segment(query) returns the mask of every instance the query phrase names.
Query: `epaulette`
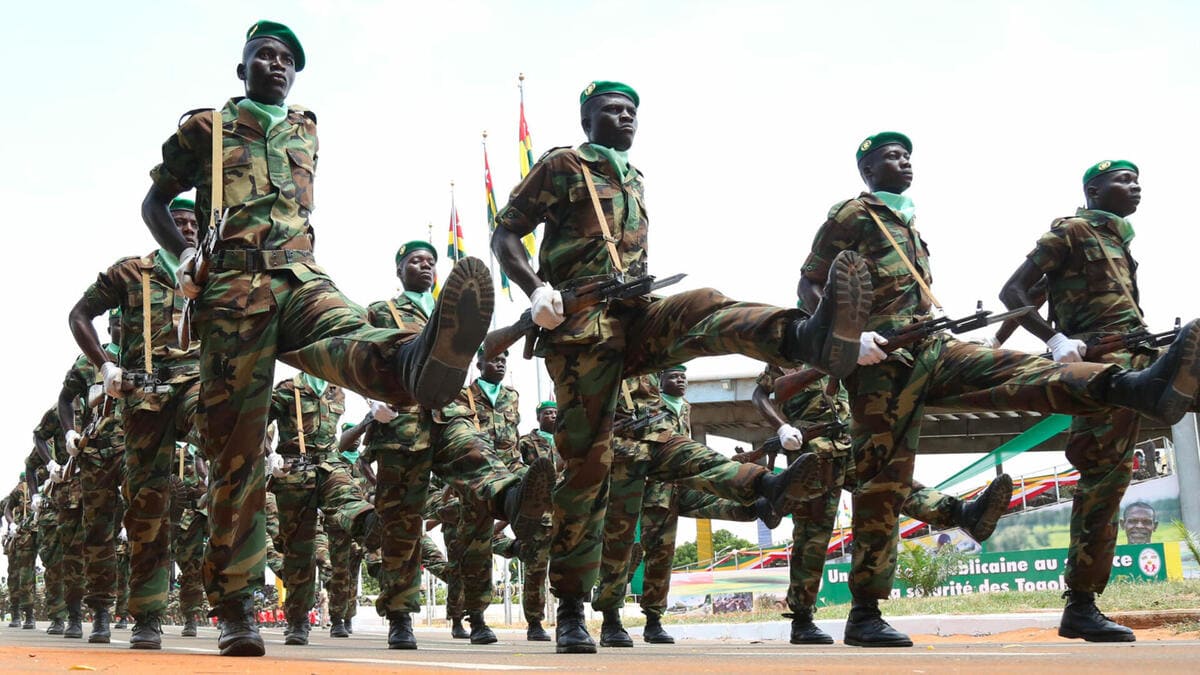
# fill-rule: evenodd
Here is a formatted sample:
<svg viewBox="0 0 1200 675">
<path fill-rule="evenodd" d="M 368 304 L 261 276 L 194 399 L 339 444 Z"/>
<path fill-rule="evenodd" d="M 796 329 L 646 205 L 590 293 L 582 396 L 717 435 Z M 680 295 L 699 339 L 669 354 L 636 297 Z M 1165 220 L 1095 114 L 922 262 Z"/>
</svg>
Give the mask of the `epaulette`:
<svg viewBox="0 0 1200 675">
<path fill-rule="evenodd" d="M 556 146 L 558 147 L 553 147 L 546 151 L 538 160 L 538 163 L 545 159 L 550 155 L 555 152 L 561 150 L 572 150 L 571 146 Z"/>
<path fill-rule="evenodd" d="M 214 108 L 196 108 L 186 112 L 180 117 L 178 122 L 178 126 L 182 127 L 185 122 L 197 113 L 209 111 L 214 111 Z"/>
<path fill-rule="evenodd" d="M 844 200 L 837 203 L 830 209 L 827 215 L 827 219 L 832 219 L 850 202 L 855 200 L 849 198 L 848 200 Z"/>
<path fill-rule="evenodd" d="M 289 112 L 296 112 L 306 117 L 311 120 L 313 124 L 317 124 L 317 117 L 314 112 L 301 106 L 289 106 Z"/>
</svg>

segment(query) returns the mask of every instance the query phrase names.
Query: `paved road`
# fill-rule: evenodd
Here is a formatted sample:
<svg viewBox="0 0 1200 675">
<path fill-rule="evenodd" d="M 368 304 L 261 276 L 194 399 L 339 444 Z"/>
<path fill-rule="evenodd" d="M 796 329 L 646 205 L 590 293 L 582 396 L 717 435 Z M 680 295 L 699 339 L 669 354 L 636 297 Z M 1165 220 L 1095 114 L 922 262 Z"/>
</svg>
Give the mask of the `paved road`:
<svg viewBox="0 0 1200 675">
<path fill-rule="evenodd" d="M 1122 645 L 1094 645 L 1070 641 L 1027 643 L 984 642 L 946 643 L 930 640 L 910 649 L 868 650 L 835 645 L 826 647 L 799 647 L 773 641 L 750 644 L 711 640 L 686 640 L 670 647 L 639 644 L 633 649 L 602 649 L 598 655 L 555 655 L 551 643 L 528 643 L 508 633 L 496 645 L 478 646 L 447 638 L 444 631 L 418 630 L 419 651 L 391 651 L 384 649 L 384 636 L 377 633 L 336 640 L 316 632 L 309 647 L 285 647 L 280 630 L 265 629 L 269 656 L 259 659 L 217 659 L 214 629 L 202 629 L 200 638 L 177 638 L 177 627 L 168 627 L 162 652 L 133 651 L 127 648 L 128 631 L 116 631 L 112 645 L 94 645 L 37 632 L 0 628 L 0 672 L 60 672 L 78 664 L 104 672 L 336 672 L 477 670 L 499 672 L 535 671 L 692 673 L 697 672 L 851 672 L 874 671 L 903 672 L 1043 672 L 1062 673 L 1087 672 L 1196 672 L 1200 640 L 1145 641 Z"/>
</svg>

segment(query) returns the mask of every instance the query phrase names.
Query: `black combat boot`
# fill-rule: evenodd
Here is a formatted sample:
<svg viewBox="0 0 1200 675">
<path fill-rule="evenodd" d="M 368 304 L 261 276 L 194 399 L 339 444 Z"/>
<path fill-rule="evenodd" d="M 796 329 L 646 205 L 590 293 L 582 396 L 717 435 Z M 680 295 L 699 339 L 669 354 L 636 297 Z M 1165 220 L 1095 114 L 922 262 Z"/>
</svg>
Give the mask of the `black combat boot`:
<svg viewBox="0 0 1200 675">
<path fill-rule="evenodd" d="M 622 624 L 620 613 L 619 609 L 604 609 L 599 645 L 603 647 L 620 647 L 629 648 L 633 647 L 633 640 Z"/>
<path fill-rule="evenodd" d="M 65 625 L 63 617 L 52 617 L 50 625 L 45 632 L 50 635 L 63 635 L 65 630 Z"/>
<path fill-rule="evenodd" d="M 332 618 L 329 634 L 331 638 L 348 638 L 350 635 L 345 626 L 344 620 L 340 618 Z"/>
<path fill-rule="evenodd" d="M 36 629 L 36 624 L 33 607 L 31 606 L 23 606 L 24 622 L 21 629 Z"/>
<path fill-rule="evenodd" d="M 844 643 L 851 646 L 868 647 L 911 647 L 913 643 L 908 636 L 894 629 L 882 618 L 877 599 L 871 598 L 863 599 L 855 598 L 844 630 Z"/>
<path fill-rule="evenodd" d="M 194 613 L 189 612 L 185 619 L 184 626 L 181 632 L 181 637 L 196 637 L 198 634 L 198 622 Z"/>
<path fill-rule="evenodd" d="M 218 644 L 221 656 L 263 656 L 265 652 L 265 645 L 259 632 L 254 612 L 252 598 L 246 598 L 229 600 L 215 608 L 214 613 L 219 619 L 220 633 Z"/>
<path fill-rule="evenodd" d="M 109 610 L 105 607 L 103 608 L 93 608 L 93 626 L 88 638 L 88 643 L 105 644 L 110 643 L 111 637 L 110 623 L 111 617 Z"/>
<path fill-rule="evenodd" d="M 808 495 L 808 486 L 812 485 L 820 468 L 820 461 L 814 453 L 803 453 L 783 471 L 779 473 L 766 472 L 761 474 L 756 485 L 756 491 L 760 497 L 765 498 L 771 507 L 779 513 L 789 513 Z"/>
<path fill-rule="evenodd" d="M 118 617 L 116 623 L 112 627 L 115 629 L 119 629 L 123 630 L 128 629 L 128 616 L 122 615 Z"/>
<path fill-rule="evenodd" d="M 527 641 L 551 641 L 551 637 L 544 629 L 540 620 L 527 620 Z"/>
<path fill-rule="evenodd" d="M 295 620 L 289 618 L 285 634 L 284 645 L 299 646 L 307 645 L 309 641 L 309 634 L 311 629 L 307 615 L 305 615 Z"/>
<path fill-rule="evenodd" d="M 21 621 L 17 605 L 14 603 L 10 605 L 11 614 L 11 618 L 8 628 L 21 628 Z"/>
<path fill-rule="evenodd" d="M 479 645 L 492 644 L 497 642 L 497 637 L 490 627 L 487 625 L 482 612 L 470 612 L 467 616 L 467 621 L 471 624 L 470 639 L 470 643 L 474 645 Z"/>
<path fill-rule="evenodd" d="M 155 614 L 141 617 L 135 616 L 129 644 L 132 649 L 156 650 L 161 649 L 161 618 Z"/>
<path fill-rule="evenodd" d="M 782 523 L 783 514 L 773 508 L 771 502 L 764 497 L 759 497 L 755 502 L 752 508 L 756 517 L 764 523 L 768 529 L 774 529 Z"/>
<path fill-rule="evenodd" d="M 418 403 L 429 408 L 439 408 L 449 403 L 461 390 L 469 368 L 488 329 L 494 304 L 494 296 L 490 271 L 482 261 L 468 256 L 455 265 L 443 286 L 431 317 L 420 335 L 400 346 L 395 355 L 395 373 Z"/>
<path fill-rule="evenodd" d="M 78 600 L 68 603 L 68 620 L 63 634 L 64 638 L 77 639 L 83 637 L 82 620 L 82 600 Z"/>
<path fill-rule="evenodd" d="M 344 625 L 345 629 L 348 634 L 353 635 L 352 617 L 347 617 L 344 621 Z"/>
<path fill-rule="evenodd" d="M 1062 596 L 1067 602 L 1059 625 L 1058 636 L 1066 638 L 1081 638 L 1090 642 L 1134 642 L 1136 639 L 1133 630 L 1109 620 L 1095 605 L 1095 593 L 1067 590 Z"/>
<path fill-rule="evenodd" d="M 388 612 L 387 617 L 389 622 L 388 645 L 389 649 L 403 649 L 408 650 L 417 649 L 417 645 L 413 631 L 411 614 L 406 612 Z"/>
<path fill-rule="evenodd" d="M 850 374 L 856 366 L 861 335 L 870 314 L 873 297 L 870 275 L 866 262 L 854 251 L 842 251 L 834 260 L 830 268 L 822 299 L 811 318 L 794 320 L 786 329 L 780 352 L 785 359 L 806 363 L 840 379 Z"/>
<path fill-rule="evenodd" d="M 1193 320 L 1184 326 L 1168 350 L 1149 367 L 1140 371 L 1126 370 L 1114 374 L 1110 379 L 1104 397 L 1106 402 L 1132 409 L 1157 420 L 1174 425 L 1193 407 L 1200 389 L 1200 320 Z"/>
<path fill-rule="evenodd" d="M 813 609 L 809 607 L 804 607 L 783 616 L 791 619 L 790 644 L 819 644 L 826 645 L 835 643 L 833 638 L 819 628 L 813 621 Z"/>
<path fill-rule="evenodd" d="M 588 633 L 585 621 L 583 599 L 579 597 L 560 597 L 557 612 L 556 635 L 556 653 L 597 653 L 596 645 Z"/>
<path fill-rule="evenodd" d="M 520 542 L 517 552 L 523 562 L 527 564 L 533 560 L 551 534 L 551 529 L 544 524 L 544 516 L 553 509 L 552 492 L 557 475 L 553 463 L 548 457 L 540 457 L 531 464 L 518 484 L 510 487 L 503 493 L 502 504 L 505 518 L 511 525 L 516 540 Z"/>
<path fill-rule="evenodd" d="M 953 518 L 954 522 L 976 541 L 982 543 L 992 535 L 1000 517 L 1008 510 L 1012 497 L 1013 482 L 1009 474 L 1000 474 L 977 497 L 969 502 L 956 501 Z"/>
<path fill-rule="evenodd" d="M 661 616 L 658 612 L 649 610 L 642 610 L 646 616 L 646 621 L 643 631 L 643 640 L 648 643 L 653 644 L 674 644 L 675 640 L 671 635 L 666 632 L 661 623 Z"/>
<path fill-rule="evenodd" d="M 451 636 L 455 639 L 470 639 L 470 632 L 466 630 L 462 623 L 463 619 L 461 616 L 452 618 Z"/>
</svg>

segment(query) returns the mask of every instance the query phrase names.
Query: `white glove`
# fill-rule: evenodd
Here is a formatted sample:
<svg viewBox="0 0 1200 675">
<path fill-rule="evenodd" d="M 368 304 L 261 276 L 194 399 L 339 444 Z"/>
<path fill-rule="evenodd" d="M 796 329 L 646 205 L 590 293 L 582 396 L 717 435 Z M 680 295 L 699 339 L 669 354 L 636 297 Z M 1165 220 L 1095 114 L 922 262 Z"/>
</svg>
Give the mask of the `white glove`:
<svg viewBox="0 0 1200 675">
<path fill-rule="evenodd" d="M 284 467 L 284 459 L 277 453 L 273 452 L 267 455 L 267 468 L 271 475 L 276 478 L 282 478 L 286 476 L 287 472 Z"/>
<path fill-rule="evenodd" d="M 888 343 L 887 339 L 876 332 L 872 331 L 867 331 L 860 334 L 860 348 L 857 363 L 864 366 L 877 364 L 883 361 L 887 358 L 887 353 L 879 347 Z"/>
<path fill-rule="evenodd" d="M 548 283 L 535 289 L 531 296 L 531 315 L 535 324 L 547 330 L 553 330 L 563 323 L 565 319 L 562 295 Z"/>
<path fill-rule="evenodd" d="M 9 536 L 15 536 L 16 532 L 16 528 L 15 524 L 10 522 L 7 530 Z"/>
<path fill-rule="evenodd" d="M 62 470 L 62 465 L 58 464 L 54 459 L 50 459 L 46 466 L 49 476 L 47 486 L 49 482 L 58 483 L 63 481 Z"/>
<path fill-rule="evenodd" d="M 784 424 L 777 429 L 777 434 L 783 449 L 791 451 L 799 450 L 803 444 L 803 435 L 801 431 L 795 427 L 789 424 Z"/>
<path fill-rule="evenodd" d="M 72 429 L 65 432 L 65 438 L 68 454 L 73 457 L 77 456 L 80 452 L 79 443 L 81 436 L 79 433 Z"/>
<path fill-rule="evenodd" d="M 202 288 L 193 281 L 194 268 L 193 270 L 194 259 L 197 254 L 197 249 L 193 247 L 188 247 L 179 255 L 179 266 L 177 269 L 177 287 L 180 293 L 187 298 L 192 299 L 196 299 L 201 294 Z"/>
<path fill-rule="evenodd" d="M 115 398 L 120 398 L 124 396 L 122 388 L 122 381 L 123 371 L 116 364 L 106 361 L 101 368 L 101 373 L 103 376 L 105 392 L 108 396 Z"/>
<path fill-rule="evenodd" d="M 986 336 L 988 337 L 978 338 L 971 341 L 971 342 L 989 349 L 998 349 L 1000 346 L 995 336 Z"/>
<path fill-rule="evenodd" d="M 382 402 L 370 400 L 370 411 L 374 419 L 379 422 L 384 424 L 392 422 L 399 414 L 388 405 Z"/>
<path fill-rule="evenodd" d="M 1087 344 L 1080 340 L 1069 338 L 1061 333 L 1055 333 L 1046 343 L 1050 349 L 1055 362 L 1068 363 L 1080 362 L 1086 353 Z"/>
<path fill-rule="evenodd" d="M 128 541 L 127 530 L 123 526 L 118 534 L 118 539 L 122 541 Z"/>
<path fill-rule="evenodd" d="M 40 508 L 43 499 L 41 494 L 34 494 L 31 500 L 31 505 L 34 511 L 38 511 Z"/>
</svg>

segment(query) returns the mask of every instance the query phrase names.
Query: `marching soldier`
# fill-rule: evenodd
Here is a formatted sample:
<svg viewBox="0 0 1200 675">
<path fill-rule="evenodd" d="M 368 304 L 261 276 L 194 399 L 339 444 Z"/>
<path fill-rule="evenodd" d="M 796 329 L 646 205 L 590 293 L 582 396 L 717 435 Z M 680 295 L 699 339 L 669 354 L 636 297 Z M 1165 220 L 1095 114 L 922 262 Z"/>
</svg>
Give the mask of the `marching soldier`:
<svg viewBox="0 0 1200 675">
<path fill-rule="evenodd" d="M 807 306 L 815 306 L 835 256 L 853 250 L 868 260 L 874 294 L 867 330 L 860 335 L 859 368 L 845 379 L 854 423 L 852 430 L 858 487 L 853 496 L 853 527 L 855 542 L 849 586 L 854 599 L 845 632 L 846 644 L 877 647 L 911 646 L 911 639 L 885 623 L 877 603 L 890 595 L 895 574 L 899 511 L 911 493 L 916 447 L 925 406 L 996 410 L 1016 409 L 1079 415 L 1099 414 L 1119 405 L 1173 424 L 1192 404 L 1200 384 L 1200 323 L 1189 323 L 1167 353 L 1144 371 L 1130 370 L 1113 364 L 1054 363 L 1036 356 L 959 341 L 946 334 L 934 334 L 906 348 L 886 352 L 888 334 L 929 317 L 937 303 L 932 294 L 928 249 L 915 228 L 915 207 L 904 193 L 912 182 L 911 143 L 902 133 L 884 132 L 861 141 L 856 156 L 860 173 L 869 191 L 834 206 L 817 233 L 802 272 L 798 293 Z"/>
<path fill-rule="evenodd" d="M 330 630 L 330 637 L 349 637 L 350 631 L 347 625 L 356 614 L 358 582 L 364 555 L 364 548 L 354 540 L 352 534 L 341 528 L 333 518 L 325 522 L 330 541 L 330 560 L 332 571 L 328 585 Z M 347 423 L 342 425 L 342 434 L 339 438 L 337 454 L 330 457 L 330 461 L 344 464 L 359 490 L 369 502 L 373 500 L 373 491 L 360 466 L 360 454 L 356 436 L 349 448 L 346 438 L 355 425 Z M 364 422 L 359 425 L 365 427 L 368 423 Z"/>
<path fill-rule="evenodd" d="M 201 567 L 208 528 L 206 495 L 207 487 L 207 467 L 196 446 L 190 443 L 177 443 L 176 473 L 171 480 L 176 487 L 172 495 L 173 502 L 172 547 L 173 558 L 179 569 L 179 604 L 184 622 L 181 637 L 196 637 L 198 630 L 198 619 L 204 608 L 204 593 Z"/>
<path fill-rule="evenodd" d="M 265 547 L 263 463 L 259 461 L 276 358 L 322 379 L 383 401 L 396 402 L 413 397 L 429 406 L 443 405 L 457 393 L 487 328 L 494 300 L 489 271 L 481 261 L 467 257 L 449 275 L 425 332 L 373 330 L 360 309 L 346 298 L 312 257 L 314 234 L 310 222 L 318 144 L 314 112 L 284 104 L 296 75 L 305 67 L 305 53 L 296 35 L 283 24 L 261 20 L 249 28 L 237 72 L 247 96 L 230 99 L 219 111 L 192 111 L 163 146 L 162 161 L 151 173 L 152 184 L 142 204 L 143 219 L 161 246 L 180 260 L 179 290 L 197 301 L 196 327 L 201 341 L 201 440 L 211 468 L 210 503 L 211 536 L 204 569 L 209 603 L 222 620 L 221 655 L 260 656 L 266 652 L 255 622 L 252 593 L 262 585 Z M 198 215 L 218 214 L 202 256 L 177 232 L 167 207 L 173 197 L 195 186 Z M 214 137 L 221 141 L 214 154 Z"/>
<path fill-rule="evenodd" d="M 4 502 L 3 510 L 7 523 L 4 552 L 8 560 L 7 581 L 12 618 L 11 628 L 35 629 L 34 602 L 36 598 L 36 577 L 35 562 L 37 551 L 36 511 L 33 507 L 33 497 L 36 493 L 31 493 L 24 472 L 21 472 L 17 486 L 11 491 Z"/>
<path fill-rule="evenodd" d="M 72 638 L 82 638 L 82 601 L 84 590 L 82 487 L 78 472 L 66 465 L 70 462 L 64 431 L 57 406 L 47 411 L 34 431 L 34 450 L 26 460 L 27 475 L 36 475 L 41 468 L 47 477 L 41 491 L 45 499 L 39 511 L 38 530 L 46 536 L 39 537 L 39 555 L 45 569 L 45 598 L 47 614 L 52 621 L 46 633 Z"/>
<path fill-rule="evenodd" d="M 612 421 L 622 380 L 701 356 L 740 353 L 769 362 L 810 362 L 841 376 L 854 367 L 854 334 L 860 332 L 870 297 L 865 270 L 852 254 L 840 260 L 830 283 L 829 298 L 814 319 L 805 321 L 797 311 L 734 301 L 711 289 L 694 290 L 656 301 L 643 297 L 600 304 L 564 315 L 563 292 L 575 284 L 607 277 L 640 277 L 648 273 L 646 248 L 648 229 L 641 173 L 627 159 L 636 132 L 639 96 L 623 83 L 596 81 L 580 94 L 581 124 L 589 141 L 577 149 L 557 148 L 547 153 L 518 185 L 498 215 L 491 245 L 505 273 L 530 297 L 532 320 L 545 331 L 538 348 L 555 383 L 561 421 L 555 441 L 566 466 L 562 487 L 555 492 L 555 534 L 550 567 L 551 588 L 559 600 L 556 652 L 594 653 L 596 648 L 584 625 L 583 602 L 596 581 L 601 561 L 607 480 L 612 458 Z M 547 228 L 539 254 L 540 272 L 533 270 L 520 239 L 544 222 Z"/>
</svg>

